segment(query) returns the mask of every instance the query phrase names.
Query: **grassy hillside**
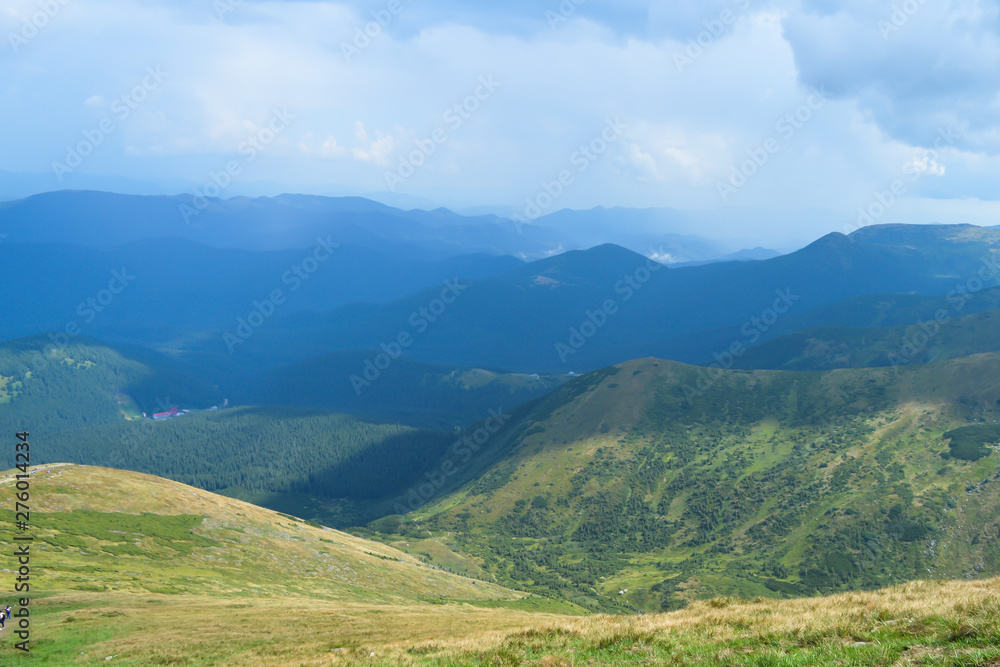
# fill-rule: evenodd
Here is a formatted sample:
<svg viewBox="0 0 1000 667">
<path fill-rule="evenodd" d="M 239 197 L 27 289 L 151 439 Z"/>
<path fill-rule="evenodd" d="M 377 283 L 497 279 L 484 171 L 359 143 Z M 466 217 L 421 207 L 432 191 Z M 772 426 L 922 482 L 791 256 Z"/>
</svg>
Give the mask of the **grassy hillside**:
<svg viewBox="0 0 1000 667">
<path fill-rule="evenodd" d="M 769 665 L 810 666 L 933 665 L 938 666 L 997 665 L 1000 657 L 1000 581 L 995 579 L 973 582 L 915 582 L 871 593 L 856 593 L 790 601 L 715 598 L 674 613 L 633 616 L 596 616 L 574 619 L 538 620 L 534 626 L 511 632 L 481 631 L 477 636 L 440 637 L 420 642 L 408 641 L 373 648 L 366 657 L 361 651 L 335 658 L 332 664 L 448 666 L 452 665 L 566 667 L 577 665 L 659 665 L 735 667 Z"/>
<path fill-rule="evenodd" d="M 31 656 L 15 651 L 11 623 L 0 635 L 0 663 L 17 667 L 30 664 L 199 665 L 266 667 L 337 665 L 401 666 L 496 665 L 535 666 L 665 664 L 690 665 L 860 665 L 883 664 L 985 665 L 1000 659 L 1000 581 L 916 582 L 881 591 L 788 601 L 722 598 L 699 602 L 680 612 L 637 616 L 578 616 L 571 607 L 442 572 L 395 549 L 155 477 L 111 469 L 55 464 L 32 469 L 32 565 L 39 569 L 31 591 Z M 0 480 L 0 493 L 9 497 L 14 483 L 9 470 Z M 0 586 L 11 591 L 15 574 L 0 570 Z"/>
<path fill-rule="evenodd" d="M 318 650 L 313 644 L 272 646 L 267 632 L 257 633 L 258 622 L 293 624 L 321 617 L 326 636 L 316 630 L 300 631 L 321 643 L 325 654 L 346 640 L 332 629 L 341 626 L 356 634 L 362 617 L 375 618 L 380 607 L 391 617 L 419 618 L 449 601 L 484 607 L 505 627 L 504 610 L 510 608 L 514 619 L 525 615 L 517 609 L 573 609 L 539 600 L 484 582 L 464 579 L 426 565 L 397 550 L 244 503 L 156 477 L 113 469 L 54 464 L 33 468 L 31 495 L 33 587 L 32 634 L 35 660 L 61 665 L 94 662 L 116 654 L 116 664 L 287 664 L 304 650 Z M 29 664 L 15 661 L 10 628 L 0 636 L 0 663 Z M 456 607 L 456 626 L 471 626 L 476 615 L 471 607 Z M 0 495 L 13 497 L 13 470 L 0 477 Z M 12 592 L 16 573 L 0 570 L 0 588 Z M 13 512 L 2 508 L 0 518 L 10 526 Z M 235 633 L 221 643 L 214 631 Z"/>
<path fill-rule="evenodd" d="M 386 538 L 417 553 L 465 555 L 503 582 L 562 597 L 591 608 L 627 610 L 669 609 L 713 595 L 784 596 L 883 586 L 921 576 L 968 578 L 995 574 L 1000 557 L 1000 459 L 992 433 L 962 432 L 961 452 L 979 451 L 983 457 L 953 456 L 952 429 L 1000 420 L 1000 355 L 984 355 L 925 366 L 807 373 L 764 371 L 718 372 L 647 358 L 580 377 L 515 415 L 505 431 L 492 437 L 468 463 L 449 453 L 460 472 L 433 499 L 400 519 L 373 524 Z"/>
<path fill-rule="evenodd" d="M 33 467 L 32 496 L 35 507 L 30 524 L 46 570 L 43 592 L 62 590 L 179 594 L 296 595 L 332 600 L 349 599 L 394 602 L 440 596 L 513 599 L 519 596 L 486 583 L 466 580 L 429 568 L 393 549 L 236 500 L 154 476 L 108 468 L 59 464 Z M 10 495 L 14 485 L 11 470 L 0 479 L 0 488 Z M 12 590 L 12 573 L 0 573 L 5 590 Z M 12 521 L 11 510 L 0 510 L 7 525 Z"/>
</svg>

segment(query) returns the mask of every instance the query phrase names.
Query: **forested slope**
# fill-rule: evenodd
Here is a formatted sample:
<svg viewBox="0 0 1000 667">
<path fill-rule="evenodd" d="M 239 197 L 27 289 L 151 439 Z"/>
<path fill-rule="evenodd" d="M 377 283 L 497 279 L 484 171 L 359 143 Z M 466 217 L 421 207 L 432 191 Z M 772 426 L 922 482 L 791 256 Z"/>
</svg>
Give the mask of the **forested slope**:
<svg viewBox="0 0 1000 667">
<path fill-rule="evenodd" d="M 398 520 L 372 524 L 393 538 L 433 553 L 434 542 L 477 559 L 497 580 L 555 594 L 598 609 L 669 608 L 706 595 L 789 595 L 873 587 L 919 577 L 975 577 L 995 572 L 1000 558 L 1000 456 L 992 451 L 1000 441 L 1000 355 L 982 355 L 927 366 L 806 373 L 763 371 L 718 372 L 651 359 L 623 364 L 576 379 L 521 413 L 478 454 L 498 459 L 450 494 L 449 489 Z"/>
</svg>

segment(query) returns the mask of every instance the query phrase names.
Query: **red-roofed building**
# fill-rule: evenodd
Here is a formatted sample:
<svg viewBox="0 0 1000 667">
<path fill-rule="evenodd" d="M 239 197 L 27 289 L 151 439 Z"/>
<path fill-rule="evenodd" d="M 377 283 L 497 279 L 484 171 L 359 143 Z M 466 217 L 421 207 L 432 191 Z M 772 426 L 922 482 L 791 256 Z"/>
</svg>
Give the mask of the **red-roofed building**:
<svg viewBox="0 0 1000 667">
<path fill-rule="evenodd" d="M 155 420 L 169 419 L 168 418 L 174 417 L 180 414 L 180 412 L 177 408 L 173 408 L 167 412 L 155 413 L 152 418 Z"/>
</svg>

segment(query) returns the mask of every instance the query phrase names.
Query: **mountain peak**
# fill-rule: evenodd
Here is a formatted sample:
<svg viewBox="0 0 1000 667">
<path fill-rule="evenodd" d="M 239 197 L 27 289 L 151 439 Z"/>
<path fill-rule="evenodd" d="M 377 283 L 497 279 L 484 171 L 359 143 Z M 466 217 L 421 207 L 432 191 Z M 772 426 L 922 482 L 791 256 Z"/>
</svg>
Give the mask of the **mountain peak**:
<svg viewBox="0 0 1000 667">
<path fill-rule="evenodd" d="M 534 281 L 540 276 L 558 277 L 562 280 L 571 279 L 575 282 L 582 280 L 586 282 L 613 282 L 618 279 L 625 273 L 631 273 L 651 260 L 638 253 L 615 244 L 607 243 L 584 250 L 572 250 L 544 259 L 536 261 L 514 270 L 508 276 L 514 280 L 527 279 Z"/>
</svg>

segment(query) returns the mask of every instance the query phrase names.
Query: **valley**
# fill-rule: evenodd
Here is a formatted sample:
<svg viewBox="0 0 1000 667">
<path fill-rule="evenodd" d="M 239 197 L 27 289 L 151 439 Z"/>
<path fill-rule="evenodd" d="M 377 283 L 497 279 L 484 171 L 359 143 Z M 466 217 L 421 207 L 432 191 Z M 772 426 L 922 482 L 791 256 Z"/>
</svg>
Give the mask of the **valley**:
<svg viewBox="0 0 1000 667">
<path fill-rule="evenodd" d="M 985 355 L 925 366 L 819 373 L 721 371 L 711 375 L 711 386 L 698 389 L 705 370 L 655 359 L 639 360 L 580 377 L 518 415 L 478 456 L 491 464 L 477 467 L 462 485 L 459 476 L 438 498 L 394 522 L 395 544 L 420 537 L 475 556 L 501 582 L 561 597 L 586 607 L 616 611 L 674 609 L 710 594 L 787 596 L 882 586 L 925 576 L 952 578 L 975 577 L 997 562 L 1000 532 L 996 519 L 1000 497 L 1000 461 L 992 450 L 1000 444 L 1000 387 L 995 379 L 1000 357 Z M 966 424 L 986 424 L 972 456 L 956 456 L 948 444 Z"/>
<path fill-rule="evenodd" d="M 781 601 L 719 597 L 693 603 L 683 611 L 637 616 L 586 615 L 574 606 L 446 573 L 393 548 L 149 475 L 85 466 L 51 464 L 34 468 L 32 482 L 38 502 L 34 558 L 45 560 L 45 583 L 34 589 L 30 611 L 34 645 L 29 659 L 13 649 L 10 627 L 0 637 L 7 665 L 110 663 L 135 666 L 152 664 L 287 665 L 569 665 L 579 662 L 613 665 L 656 660 L 685 665 L 759 664 L 762 659 L 821 665 L 888 663 L 931 658 L 956 664 L 1000 659 L 995 642 L 1000 596 L 997 579 L 957 582 L 916 582 L 867 593 L 845 593 L 826 598 Z M 0 488 L 11 487 L 13 470 L 0 477 Z M 0 573 L 7 586 L 15 575 Z"/>
<path fill-rule="evenodd" d="M 86 336 L 42 332 L 0 342 L 0 428 L 33 433 L 39 551 L 50 573 L 39 599 L 40 631 L 52 637 L 51 661 L 102 654 L 124 664 L 556 664 L 579 653 L 596 664 L 617 664 L 625 653 L 723 665 L 738 645 L 764 656 L 763 637 L 738 630 L 746 613 L 778 618 L 820 596 L 871 596 L 895 609 L 913 586 L 940 586 L 990 597 L 1000 550 L 1000 358 L 996 277 L 984 268 L 1000 250 L 997 232 L 966 226 L 888 227 L 823 238 L 799 251 L 774 258 L 671 267 L 611 244 L 532 261 L 468 256 L 433 260 L 403 294 L 338 305 L 328 283 L 314 281 L 227 351 L 223 312 L 240 313 L 266 283 L 244 284 L 243 276 L 286 261 L 255 250 L 228 250 L 230 265 L 217 264 L 217 249 L 178 245 L 170 250 L 203 273 L 237 271 L 221 291 L 201 294 L 150 317 L 144 294 L 123 292 Z M 868 649 L 842 649 L 844 639 L 877 631 L 813 620 L 818 644 L 789 644 L 800 661 L 859 661 Z M 986 639 L 945 637 L 936 620 L 913 630 L 934 651 L 981 650 Z M 330 280 L 372 268 L 373 251 L 347 250 L 356 260 L 330 255 Z M 879 641 L 880 650 L 904 656 L 908 630 Z M 203 635 L 174 630 L 188 616 L 213 630 Z M 705 613 L 723 628 L 705 640 Z M 143 244 L 119 247 L 118 264 Z M 259 620 L 258 640 L 239 629 Z M 297 621 L 278 623 L 274 606 Z M 975 289 L 953 290 L 981 275 Z M 91 251 L 66 246 L 56 256 Z M 137 632 L 157 637 L 149 648 Z"/>
<path fill-rule="evenodd" d="M 0 116 L 0 502 L 0 667 L 1000 667 L 1000 0 L 751 2 L 747 0 L 482 2 L 463 0 L 6 0 L 0 10 Z"/>
</svg>

